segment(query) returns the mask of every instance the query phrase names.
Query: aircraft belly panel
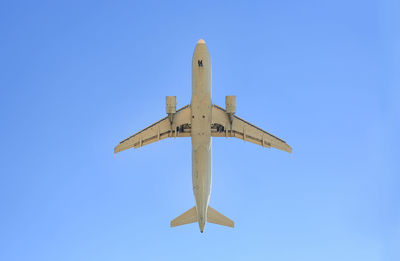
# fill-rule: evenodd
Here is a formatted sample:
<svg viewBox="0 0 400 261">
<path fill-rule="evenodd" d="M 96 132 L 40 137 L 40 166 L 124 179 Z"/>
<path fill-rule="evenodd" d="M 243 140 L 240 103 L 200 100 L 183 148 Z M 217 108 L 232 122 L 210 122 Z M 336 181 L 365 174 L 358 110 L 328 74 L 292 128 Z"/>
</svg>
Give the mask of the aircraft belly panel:
<svg viewBox="0 0 400 261">
<path fill-rule="evenodd" d="M 211 92 L 211 76 L 210 69 L 211 69 L 209 53 L 204 43 L 196 46 L 192 62 L 192 95 L 191 110 L 192 116 L 191 121 L 192 151 L 192 175 L 193 191 L 196 203 L 197 215 L 197 219 L 201 231 L 203 231 L 207 217 L 207 212 L 211 189 L 211 112 L 212 108 L 210 90 Z"/>
</svg>

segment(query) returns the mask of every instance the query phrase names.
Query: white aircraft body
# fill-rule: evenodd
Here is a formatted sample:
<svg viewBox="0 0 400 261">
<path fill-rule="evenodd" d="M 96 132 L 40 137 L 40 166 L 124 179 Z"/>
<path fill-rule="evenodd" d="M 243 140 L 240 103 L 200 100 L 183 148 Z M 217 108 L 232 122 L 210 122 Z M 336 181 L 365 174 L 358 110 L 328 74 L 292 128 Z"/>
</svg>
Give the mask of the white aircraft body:
<svg viewBox="0 0 400 261">
<path fill-rule="evenodd" d="M 226 110 L 211 103 L 211 61 L 209 52 L 204 40 L 200 39 L 197 44 L 194 51 L 192 62 L 192 95 L 191 104 L 176 110 L 176 96 L 166 96 L 166 111 L 168 116 L 155 123 L 124 140 L 114 149 L 115 153 L 131 148 L 139 148 L 145 145 L 170 137 L 191 137 L 192 143 L 192 180 L 195 206 L 171 221 L 171 227 L 197 222 L 202 233 L 207 222 L 213 223 L 230 227 L 234 227 L 234 222 L 209 206 L 212 179 L 211 172 L 211 155 L 212 147 L 211 137 L 236 137 L 268 148 L 273 147 L 291 153 L 292 149 L 286 142 L 234 115 L 236 108 L 236 96 L 226 96 Z"/>
</svg>

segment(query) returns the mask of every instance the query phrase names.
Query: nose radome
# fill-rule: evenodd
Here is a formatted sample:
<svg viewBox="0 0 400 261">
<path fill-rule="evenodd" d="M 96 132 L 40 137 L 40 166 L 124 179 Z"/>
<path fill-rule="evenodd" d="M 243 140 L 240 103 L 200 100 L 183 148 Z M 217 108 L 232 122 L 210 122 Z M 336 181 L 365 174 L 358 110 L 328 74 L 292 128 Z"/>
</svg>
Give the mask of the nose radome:
<svg viewBox="0 0 400 261">
<path fill-rule="evenodd" d="M 205 41 L 202 39 L 201 39 L 196 43 L 199 44 L 205 44 Z"/>
</svg>

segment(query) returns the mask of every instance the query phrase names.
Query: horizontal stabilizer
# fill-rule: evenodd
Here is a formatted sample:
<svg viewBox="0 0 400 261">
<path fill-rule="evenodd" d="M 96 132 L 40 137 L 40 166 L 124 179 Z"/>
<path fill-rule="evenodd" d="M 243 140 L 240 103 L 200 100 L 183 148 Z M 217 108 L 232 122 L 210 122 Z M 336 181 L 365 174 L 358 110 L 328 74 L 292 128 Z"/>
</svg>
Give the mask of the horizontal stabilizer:
<svg viewBox="0 0 400 261">
<path fill-rule="evenodd" d="M 193 207 L 176 218 L 171 221 L 170 226 L 173 227 L 174 227 L 191 223 L 197 222 L 197 214 L 196 207 Z"/>
<path fill-rule="evenodd" d="M 234 222 L 230 219 L 225 216 L 209 206 L 208 208 L 207 215 L 207 222 L 208 222 L 220 225 L 231 227 L 233 228 L 234 226 Z"/>
</svg>

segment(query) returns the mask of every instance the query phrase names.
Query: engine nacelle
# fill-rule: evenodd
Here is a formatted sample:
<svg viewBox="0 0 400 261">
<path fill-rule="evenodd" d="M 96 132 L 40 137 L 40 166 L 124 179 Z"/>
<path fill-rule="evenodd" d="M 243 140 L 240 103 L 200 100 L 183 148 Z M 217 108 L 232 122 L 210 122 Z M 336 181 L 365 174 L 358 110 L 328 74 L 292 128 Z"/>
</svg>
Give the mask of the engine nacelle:
<svg viewBox="0 0 400 261">
<path fill-rule="evenodd" d="M 176 96 L 166 96 L 166 113 L 168 114 L 169 120 L 172 126 L 173 119 L 176 112 L 176 104 L 177 106 Z"/>
<path fill-rule="evenodd" d="M 233 114 L 231 115 L 235 114 L 236 110 L 236 96 L 226 96 L 225 102 L 226 106 L 226 112 L 229 114 Z"/>
<path fill-rule="evenodd" d="M 232 128 L 233 119 L 234 119 L 233 115 L 235 114 L 236 110 L 236 96 L 226 96 L 225 102 L 226 108 L 226 112 L 228 115 L 231 127 Z"/>
<path fill-rule="evenodd" d="M 176 104 L 177 106 L 176 96 L 166 96 L 166 113 L 168 114 L 172 114 L 176 113 Z"/>
</svg>

